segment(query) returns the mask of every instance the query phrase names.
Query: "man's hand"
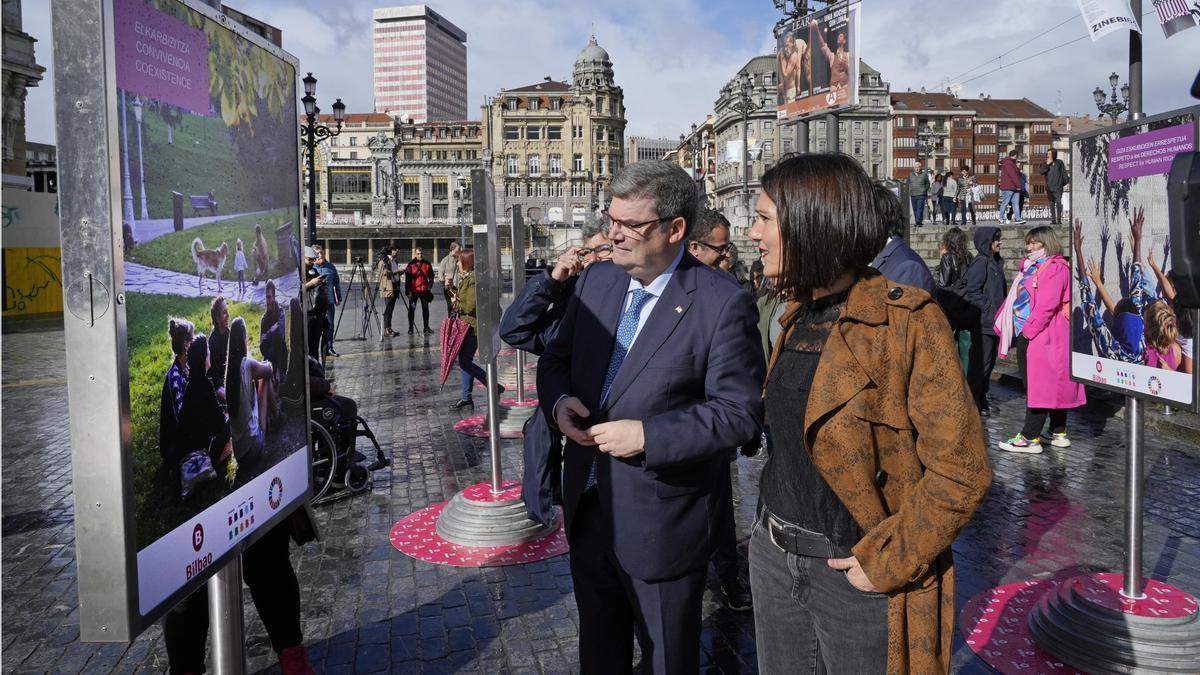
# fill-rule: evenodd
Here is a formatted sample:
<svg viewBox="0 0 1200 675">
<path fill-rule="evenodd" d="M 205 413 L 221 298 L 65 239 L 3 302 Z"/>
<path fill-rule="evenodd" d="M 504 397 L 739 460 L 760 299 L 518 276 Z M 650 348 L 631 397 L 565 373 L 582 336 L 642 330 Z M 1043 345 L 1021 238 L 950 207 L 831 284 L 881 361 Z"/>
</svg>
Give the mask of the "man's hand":
<svg viewBox="0 0 1200 675">
<path fill-rule="evenodd" d="M 1139 207 L 1134 210 L 1133 218 L 1129 221 L 1130 227 L 1130 235 L 1133 254 L 1133 262 L 1140 263 L 1141 239 L 1145 221 L 1144 212 L 1144 207 Z"/>
<path fill-rule="evenodd" d="M 579 258 L 578 253 L 580 249 L 574 246 L 569 248 L 566 252 L 559 257 L 550 275 L 553 280 L 560 283 L 568 280 L 578 274 L 582 268 L 582 263 Z"/>
<path fill-rule="evenodd" d="M 852 556 L 848 558 L 832 558 L 827 561 L 828 565 L 832 568 L 838 570 L 846 571 L 848 581 L 857 589 L 864 592 L 879 592 L 866 575 L 856 558 Z"/>
<path fill-rule="evenodd" d="M 645 441 L 643 423 L 639 420 L 622 420 L 595 425 L 590 429 L 591 434 L 600 451 L 615 457 L 632 457 L 644 452 Z"/>
<path fill-rule="evenodd" d="M 577 397 L 567 397 L 558 402 L 553 411 L 554 420 L 561 432 L 568 438 L 580 445 L 593 446 L 597 444 L 590 432 L 580 426 L 580 421 L 590 416 L 590 412 Z"/>
</svg>

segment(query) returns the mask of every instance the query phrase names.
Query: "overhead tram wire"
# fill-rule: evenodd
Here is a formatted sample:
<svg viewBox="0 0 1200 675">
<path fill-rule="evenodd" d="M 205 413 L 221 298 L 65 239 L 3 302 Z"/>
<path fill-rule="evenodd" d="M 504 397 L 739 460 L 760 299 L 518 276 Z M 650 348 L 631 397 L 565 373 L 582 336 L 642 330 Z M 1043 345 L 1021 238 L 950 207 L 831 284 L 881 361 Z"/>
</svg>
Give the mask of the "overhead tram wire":
<svg viewBox="0 0 1200 675">
<path fill-rule="evenodd" d="M 1089 37 L 1087 33 L 1078 37 L 1006 64 L 1002 64 L 991 70 L 958 83 L 964 85 L 968 83 L 1030 60 L 1037 57 L 1078 42 Z M 992 61 L 996 60 L 1020 47 L 1025 45 L 1032 41 L 1035 37 L 999 56 L 989 60 L 961 74 L 965 75 Z M 1155 9 L 1142 14 L 1142 19 L 1155 13 Z M 1051 28 L 1037 37 L 1044 35 L 1055 28 Z M 1061 26 L 1065 21 L 1054 27 Z"/>
<path fill-rule="evenodd" d="M 951 78 L 950 81 L 953 82 L 966 75 L 994 61 L 1001 59 L 1005 56 L 1038 39 L 1050 33 L 1069 22 L 1075 19 L 1078 15 L 1071 16 L 1052 27 L 1025 41 L 995 57 L 989 59 Z"/>
</svg>

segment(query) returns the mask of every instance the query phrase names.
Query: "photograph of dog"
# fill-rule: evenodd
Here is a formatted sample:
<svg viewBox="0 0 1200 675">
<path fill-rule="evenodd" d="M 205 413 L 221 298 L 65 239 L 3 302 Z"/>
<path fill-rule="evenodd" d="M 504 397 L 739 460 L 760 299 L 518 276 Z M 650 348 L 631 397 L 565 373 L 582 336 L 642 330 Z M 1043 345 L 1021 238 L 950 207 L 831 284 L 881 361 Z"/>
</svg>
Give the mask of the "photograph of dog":
<svg viewBox="0 0 1200 675">
<path fill-rule="evenodd" d="M 217 249 L 205 249 L 204 245 L 200 238 L 195 238 L 192 243 L 192 257 L 197 267 L 199 293 L 203 294 L 203 281 L 206 272 L 211 272 L 218 283 L 218 293 L 221 293 L 221 273 L 229 252 L 228 244 L 224 241 Z"/>
<path fill-rule="evenodd" d="M 254 272 L 253 285 L 256 286 L 261 281 L 266 281 L 269 277 L 269 269 L 270 263 L 266 240 L 263 234 L 261 224 L 255 224 L 255 242 L 252 248 L 251 255 L 254 266 Z"/>
</svg>

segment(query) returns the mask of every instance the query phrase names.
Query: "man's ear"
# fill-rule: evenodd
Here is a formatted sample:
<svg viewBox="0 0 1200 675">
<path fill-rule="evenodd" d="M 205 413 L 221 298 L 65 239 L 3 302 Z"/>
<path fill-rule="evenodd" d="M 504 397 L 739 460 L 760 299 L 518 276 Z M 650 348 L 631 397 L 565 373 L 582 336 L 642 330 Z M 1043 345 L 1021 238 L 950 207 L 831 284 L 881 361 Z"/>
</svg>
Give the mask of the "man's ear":
<svg viewBox="0 0 1200 675">
<path fill-rule="evenodd" d="M 686 235 L 686 221 L 681 217 L 677 217 L 671 221 L 668 240 L 672 243 L 676 243 L 683 240 Z"/>
</svg>

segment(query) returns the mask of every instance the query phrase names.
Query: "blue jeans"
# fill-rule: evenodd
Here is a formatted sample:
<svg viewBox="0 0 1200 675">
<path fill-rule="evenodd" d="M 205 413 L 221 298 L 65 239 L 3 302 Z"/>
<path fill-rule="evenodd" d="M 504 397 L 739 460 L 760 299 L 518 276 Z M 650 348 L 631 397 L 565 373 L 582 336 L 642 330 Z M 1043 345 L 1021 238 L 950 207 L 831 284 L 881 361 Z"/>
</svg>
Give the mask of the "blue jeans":
<svg viewBox="0 0 1200 675">
<path fill-rule="evenodd" d="M 916 225 L 921 225 L 923 221 L 924 210 L 926 198 L 925 194 L 924 195 L 911 196 L 910 198 L 912 209 L 914 216 L 914 221 Z"/>
<path fill-rule="evenodd" d="M 976 215 L 974 202 L 969 202 L 964 199 L 960 201 L 959 206 L 962 223 L 963 225 L 967 224 L 967 215 L 969 210 L 972 225 L 976 224 Z"/>
<path fill-rule="evenodd" d="M 460 400 L 468 401 L 472 399 L 471 391 L 474 379 L 487 386 L 486 372 L 473 361 L 478 345 L 478 339 L 476 335 L 470 333 L 464 340 L 458 355 L 458 362 L 462 374 L 460 394 Z"/>
<path fill-rule="evenodd" d="M 786 553 L 772 542 L 765 527 L 756 522 L 750 544 L 749 559 L 759 671 L 766 675 L 781 673 L 887 673 L 888 632 L 887 625 L 887 596 L 879 593 L 866 593 L 852 586 L 843 572 L 830 568 L 825 559 Z"/>
<path fill-rule="evenodd" d="M 947 225 L 954 223 L 955 218 L 956 206 L 953 197 L 947 197 L 943 196 L 941 199 L 941 206 L 943 214 L 943 219 Z"/>
<path fill-rule="evenodd" d="M 1021 213 L 1019 196 L 1020 190 L 1003 190 L 998 207 L 997 219 L 1003 221 L 1007 206 L 1011 203 L 1013 211 L 1013 220 L 1021 220 Z"/>
</svg>

